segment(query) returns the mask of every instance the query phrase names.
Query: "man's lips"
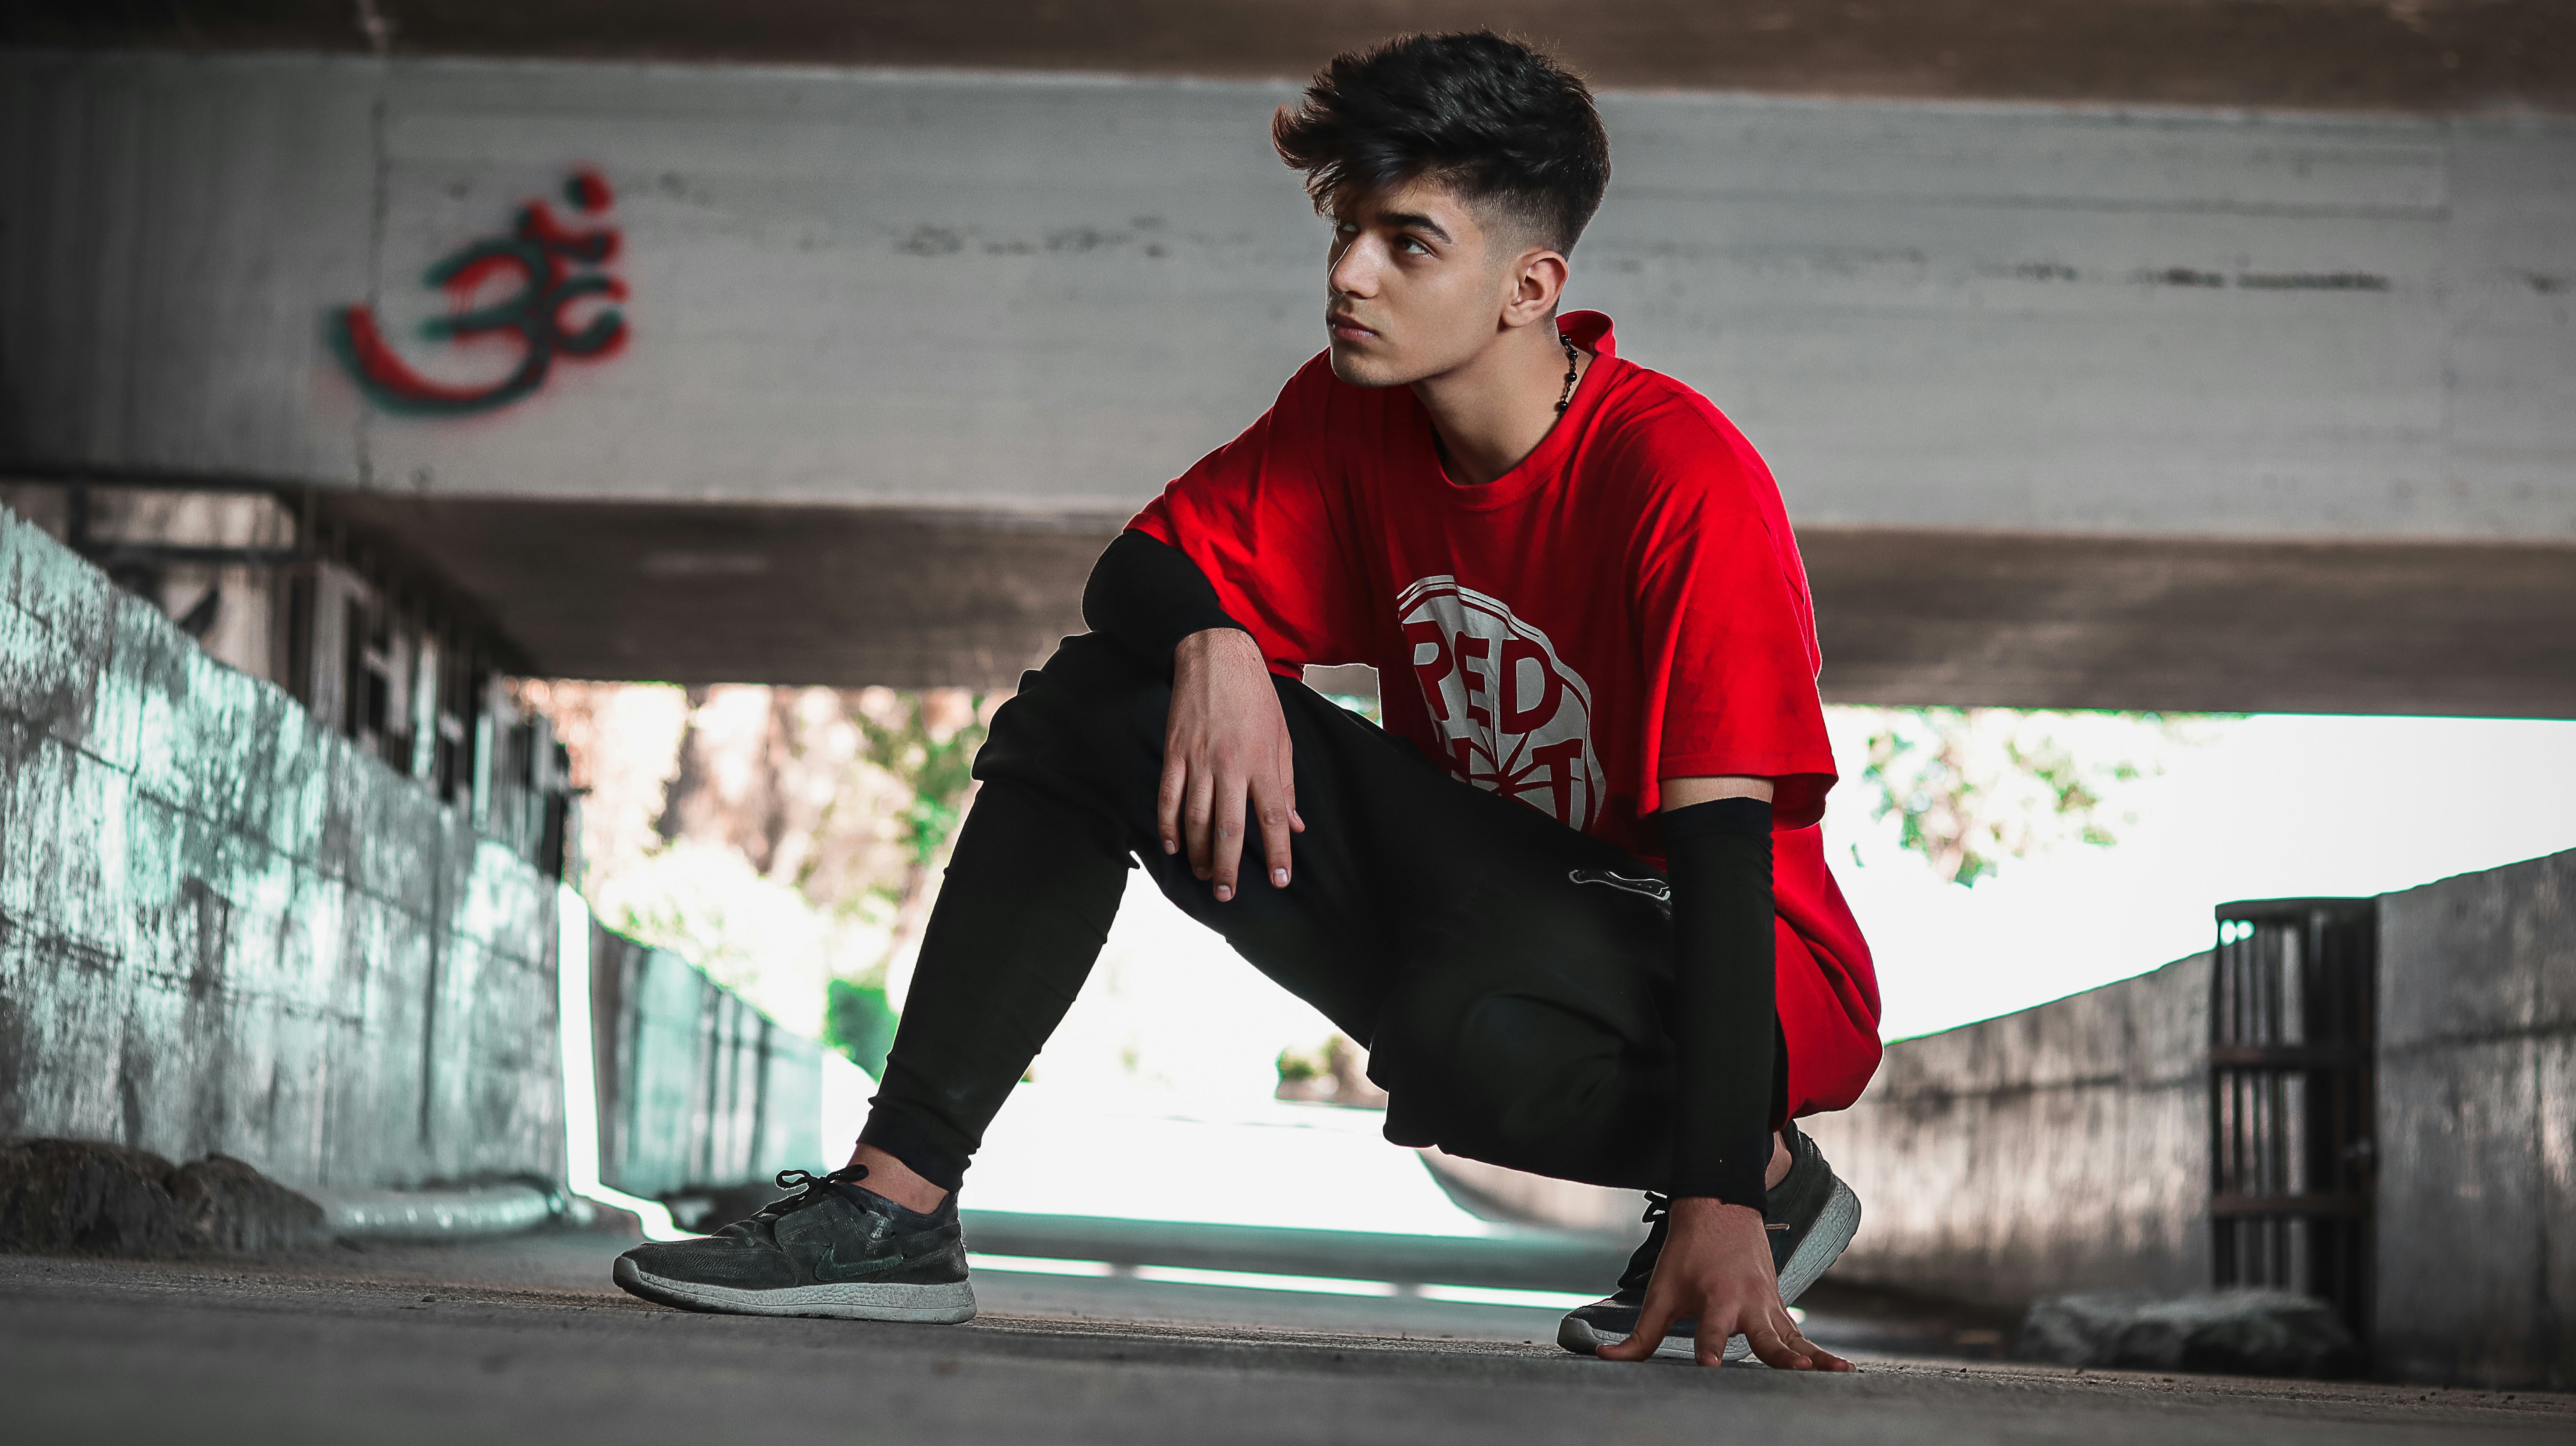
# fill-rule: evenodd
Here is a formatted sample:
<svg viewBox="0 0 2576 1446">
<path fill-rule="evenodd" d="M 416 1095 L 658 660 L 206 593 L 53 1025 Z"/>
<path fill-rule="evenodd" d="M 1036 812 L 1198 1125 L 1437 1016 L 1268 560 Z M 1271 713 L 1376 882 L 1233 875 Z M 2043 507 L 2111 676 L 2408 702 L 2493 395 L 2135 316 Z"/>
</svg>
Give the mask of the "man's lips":
<svg viewBox="0 0 2576 1446">
<path fill-rule="evenodd" d="M 1327 315 L 1328 332 L 1334 339 L 1344 341 L 1362 341 L 1376 338 L 1378 333 L 1347 316 Z"/>
</svg>

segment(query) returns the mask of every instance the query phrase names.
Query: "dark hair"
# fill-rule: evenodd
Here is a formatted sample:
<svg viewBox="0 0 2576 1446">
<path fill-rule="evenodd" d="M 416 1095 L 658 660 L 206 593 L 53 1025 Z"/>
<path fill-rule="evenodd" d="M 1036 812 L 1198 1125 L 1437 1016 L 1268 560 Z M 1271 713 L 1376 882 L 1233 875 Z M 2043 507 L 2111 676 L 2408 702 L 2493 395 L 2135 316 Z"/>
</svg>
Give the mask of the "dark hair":
<svg viewBox="0 0 2576 1446">
<path fill-rule="evenodd" d="M 1284 161 L 1307 174 L 1306 189 L 1321 212 L 1346 190 L 1368 191 L 1425 177 L 1439 180 L 1466 200 L 1507 211 L 1559 251 L 1570 251 L 1599 204 L 1610 170 L 1606 135 L 1584 80 L 1553 59 L 1516 40 L 1479 31 L 1398 37 L 1372 49 L 1337 55 L 1316 74 L 1299 106 L 1277 111 L 1271 137 Z"/>
</svg>

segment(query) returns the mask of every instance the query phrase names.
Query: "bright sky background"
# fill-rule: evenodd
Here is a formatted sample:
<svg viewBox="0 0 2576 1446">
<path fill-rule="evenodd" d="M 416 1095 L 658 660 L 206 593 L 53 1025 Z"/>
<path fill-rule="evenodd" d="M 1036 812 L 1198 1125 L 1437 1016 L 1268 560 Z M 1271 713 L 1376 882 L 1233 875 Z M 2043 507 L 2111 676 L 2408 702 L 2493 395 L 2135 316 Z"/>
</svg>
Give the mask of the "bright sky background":
<svg viewBox="0 0 2576 1446">
<path fill-rule="evenodd" d="M 2576 722 L 2261 715 L 2204 724 L 2205 744 L 2167 749 L 2163 777 L 2138 783 L 2119 801 L 2139 816 L 2111 847 L 2074 846 L 2005 867 L 1969 889 L 1939 881 L 1915 855 L 1898 850 L 1888 825 L 1870 821 L 1852 747 L 1836 737 L 1847 783 L 1837 789 L 1826 824 L 1829 858 L 1877 957 L 1887 1039 L 1920 1034 L 2018 1009 L 2154 968 L 2214 944 L 2214 905 L 2244 898 L 2376 894 L 2576 847 Z"/>
</svg>

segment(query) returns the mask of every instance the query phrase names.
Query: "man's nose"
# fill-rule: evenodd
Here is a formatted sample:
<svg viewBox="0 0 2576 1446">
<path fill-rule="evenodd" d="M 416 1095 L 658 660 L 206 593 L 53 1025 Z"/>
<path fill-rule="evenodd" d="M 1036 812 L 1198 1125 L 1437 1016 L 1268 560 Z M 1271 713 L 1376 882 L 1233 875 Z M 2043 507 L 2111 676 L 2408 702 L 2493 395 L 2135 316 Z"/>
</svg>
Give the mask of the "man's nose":
<svg viewBox="0 0 2576 1446">
<path fill-rule="evenodd" d="M 1328 270 L 1328 289 L 1335 295 L 1369 296 L 1374 294 L 1377 268 L 1370 258 L 1374 249 L 1366 238 L 1360 238 L 1345 247 Z"/>
</svg>

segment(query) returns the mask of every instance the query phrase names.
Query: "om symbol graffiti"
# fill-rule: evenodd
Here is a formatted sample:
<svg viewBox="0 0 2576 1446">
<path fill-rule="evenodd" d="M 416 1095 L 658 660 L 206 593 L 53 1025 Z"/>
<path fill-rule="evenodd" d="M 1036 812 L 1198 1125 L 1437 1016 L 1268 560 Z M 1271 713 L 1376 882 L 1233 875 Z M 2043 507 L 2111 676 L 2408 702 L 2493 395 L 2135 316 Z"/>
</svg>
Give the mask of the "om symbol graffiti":
<svg viewBox="0 0 2576 1446">
<path fill-rule="evenodd" d="M 623 281 L 600 270 L 619 250 L 620 232 L 606 226 L 575 230 L 558 221 L 548 203 L 538 199 L 521 208 L 513 234 L 472 244 L 432 265 L 423 284 L 447 292 L 459 310 L 423 323 L 422 334 L 436 341 L 512 332 L 522 341 L 521 357 L 508 376 L 485 386 L 457 386 L 420 376 L 387 342 L 367 304 L 338 309 L 329 317 L 329 339 L 344 364 L 370 398 L 390 410 L 456 416 L 494 410 L 533 394 L 545 383 L 556 357 L 589 360 L 614 355 L 629 338 L 625 319 L 617 309 L 602 309 L 576 329 L 568 328 L 563 313 L 574 302 L 590 297 L 622 302 L 627 294 Z M 565 182 L 564 199 L 581 214 L 598 215 L 611 205 L 612 191 L 598 172 L 583 169 Z M 503 300 L 466 309 L 487 282 L 516 271 L 519 288 Z"/>
</svg>

